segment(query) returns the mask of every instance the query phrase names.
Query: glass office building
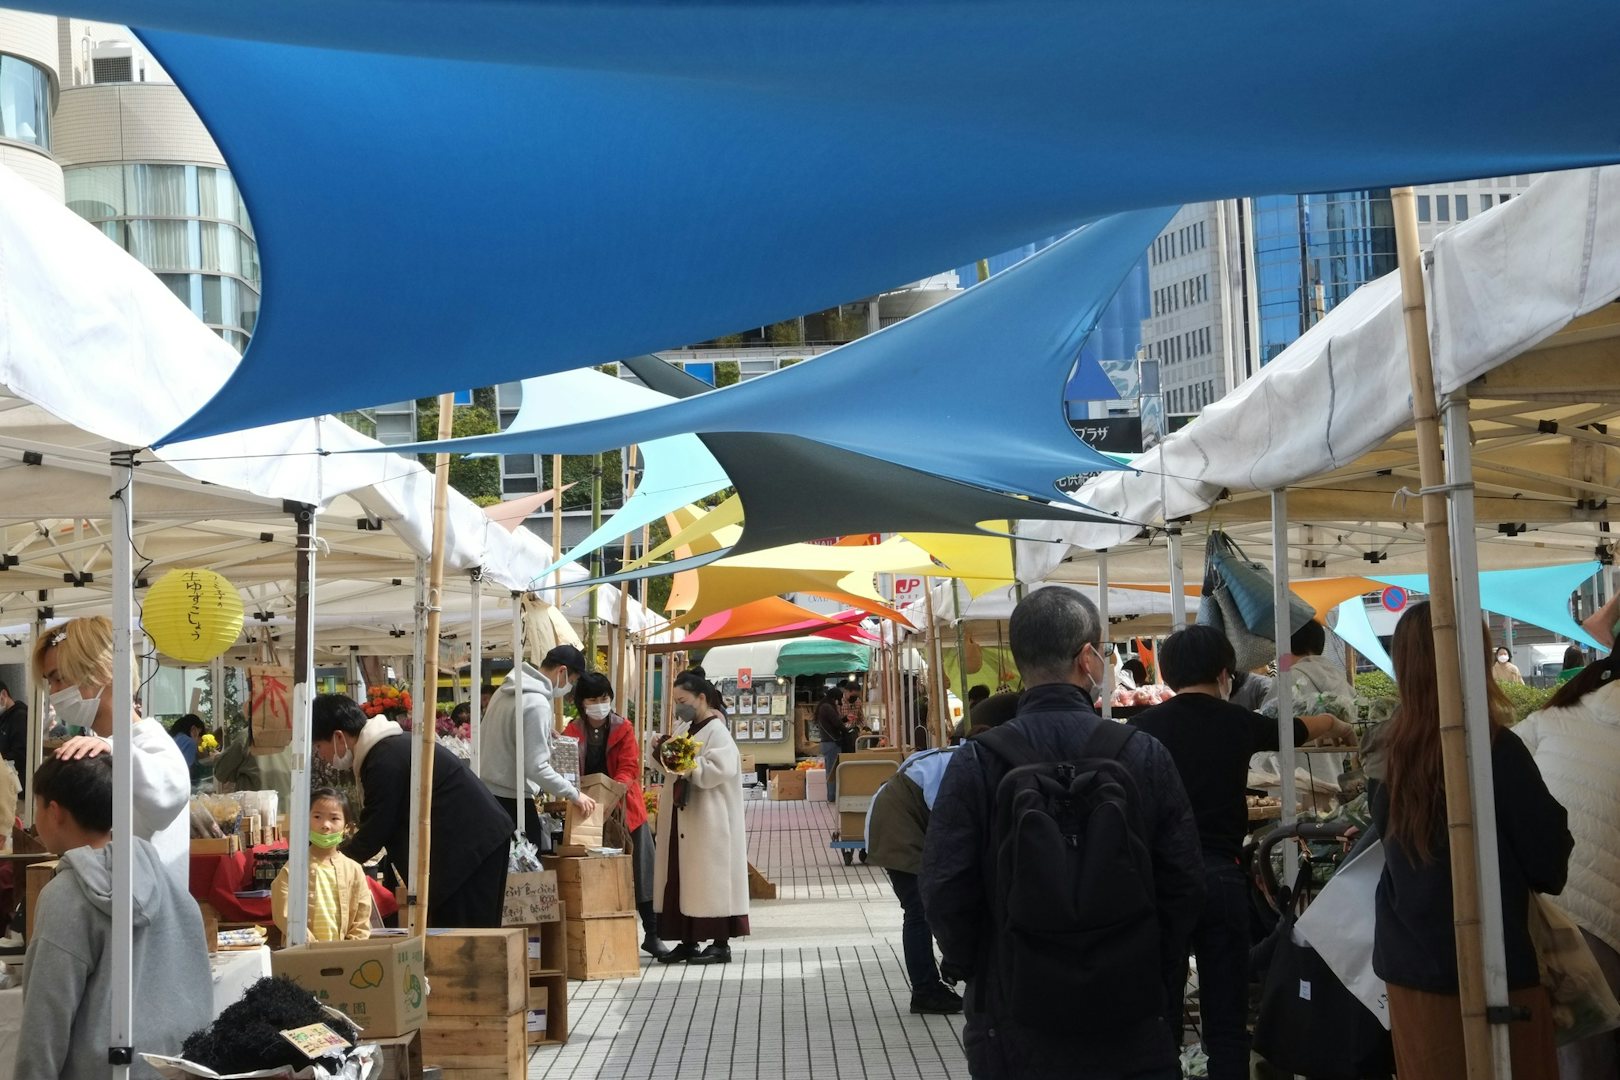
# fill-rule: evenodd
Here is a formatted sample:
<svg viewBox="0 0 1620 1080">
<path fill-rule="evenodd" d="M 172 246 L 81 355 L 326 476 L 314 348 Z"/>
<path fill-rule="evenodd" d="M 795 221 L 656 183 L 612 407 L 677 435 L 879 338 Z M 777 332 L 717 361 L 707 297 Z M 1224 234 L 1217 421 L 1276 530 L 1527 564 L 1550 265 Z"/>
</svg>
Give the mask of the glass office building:
<svg viewBox="0 0 1620 1080">
<path fill-rule="evenodd" d="M 1396 269 L 1396 247 L 1390 191 L 1386 188 L 1314 195 L 1261 197 L 1253 200 L 1253 244 L 1259 326 L 1258 354 L 1262 364 L 1270 361 L 1358 287 Z"/>
</svg>

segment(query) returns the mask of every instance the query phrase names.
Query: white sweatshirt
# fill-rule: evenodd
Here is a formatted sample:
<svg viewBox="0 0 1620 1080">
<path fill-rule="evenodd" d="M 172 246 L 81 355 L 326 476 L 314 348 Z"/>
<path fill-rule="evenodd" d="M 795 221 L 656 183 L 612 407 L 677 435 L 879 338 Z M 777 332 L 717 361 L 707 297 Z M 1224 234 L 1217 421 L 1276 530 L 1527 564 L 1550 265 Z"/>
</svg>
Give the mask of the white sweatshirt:
<svg viewBox="0 0 1620 1080">
<path fill-rule="evenodd" d="M 183 891 L 189 891 L 190 827 L 188 811 L 191 789 L 189 769 L 176 743 L 159 722 L 141 717 L 132 725 L 130 742 L 133 752 L 133 826 L 135 835 L 151 842 L 164 866 Z M 112 738 L 102 737 L 117 754 L 118 750 Z"/>
</svg>

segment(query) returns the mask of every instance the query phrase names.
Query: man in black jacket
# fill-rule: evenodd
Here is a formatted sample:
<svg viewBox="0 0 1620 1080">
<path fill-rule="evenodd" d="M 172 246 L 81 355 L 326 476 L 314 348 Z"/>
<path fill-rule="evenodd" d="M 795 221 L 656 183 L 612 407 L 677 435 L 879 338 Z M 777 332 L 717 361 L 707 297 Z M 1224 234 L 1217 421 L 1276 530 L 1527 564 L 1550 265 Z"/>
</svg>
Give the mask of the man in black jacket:
<svg viewBox="0 0 1620 1080">
<path fill-rule="evenodd" d="M 1136 803 L 1150 850 L 1160 945 L 1160 968 L 1139 973 L 1163 986 L 1162 1007 L 1101 1037 L 1029 1023 L 997 1006 L 1006 996 L 996 984 L 996 956 L 1001 944 L 992 914 L 994 854 L 992 828 L 995 787 L 1007 768 L 971 740 L 952 758 L 935 801 L 924 847 L 921 887 L 927 917 L 944 957 L 942 974 L 960 973 L 967 978 L 965 1048 L 974 1077 L 1087 1078 L 1114 1080 L 1174 1080 L 1180 1076 L 1177 1041 L 1182 995 L 1182 958 L 1203 902 L 1204 884 L 1198 837 L 1188 799 L 1169 753 L 1149 736 L 1129 738 L 1117 759 L 1136 779 Z M 1032 592 L 1015 608 L 1008 626 L 1013 657 L 1028 686 L 1011 726 L 1051 762 L 1079 759 L 1102 720 L 1092 705 L 1105 674 L 1098 615 L 1092 603 L 1073 590 L 1049 586 Z M 1100 1003 L 1073 1000 L 1076 1022 Z"/>
<path fill-rule="evenodd" d="M 0 683 L 0 757 L 12 764 L 21 780 L 26 784 L 28 773 L 26 758 L 27 753 L 28 713 L 27 705 L 14 699 L 5 683 Z"/>
<path fill-rule="evenodd" d="M 513 822 L 486 787 L 453 752 L 436 743 L 431 807 L 429 922 L 432 927 L 455 928 L 500 927 Z M 353 768 L 360 780 L 364 797 L 359 829 L 342 847 L 342 852 L 362 864 L 384 849 L 399 878 L 408 882 L 411 871 L 409 852 L 411 784 L 411 739 L 398 724 L 381 716 L 368 718 L 351 698 L 336 694 L 316 696 L 312 708 L 312 738 L 316 754 L 336 768 Z"/>
</svg>

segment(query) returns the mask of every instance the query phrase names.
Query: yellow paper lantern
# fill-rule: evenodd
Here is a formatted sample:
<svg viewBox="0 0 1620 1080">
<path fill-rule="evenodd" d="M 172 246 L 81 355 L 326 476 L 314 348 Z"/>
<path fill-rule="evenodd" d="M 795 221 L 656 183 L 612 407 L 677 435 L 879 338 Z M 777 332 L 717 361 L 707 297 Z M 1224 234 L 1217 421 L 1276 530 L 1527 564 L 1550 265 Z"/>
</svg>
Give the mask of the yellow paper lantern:
<svg viewBox="0 0 1620 1080">
<path fill-rule="evenodd" d="M 161 652 L 173 659 L 188 663 L 205 663 L 224 653 L 239 637 L 243 625 L 244 609 L 239 593 L 222 575 L 206 569 L 176 569 L 168 572 L 149 589 L 142 608 L 142 626 Z"/>
</svg>

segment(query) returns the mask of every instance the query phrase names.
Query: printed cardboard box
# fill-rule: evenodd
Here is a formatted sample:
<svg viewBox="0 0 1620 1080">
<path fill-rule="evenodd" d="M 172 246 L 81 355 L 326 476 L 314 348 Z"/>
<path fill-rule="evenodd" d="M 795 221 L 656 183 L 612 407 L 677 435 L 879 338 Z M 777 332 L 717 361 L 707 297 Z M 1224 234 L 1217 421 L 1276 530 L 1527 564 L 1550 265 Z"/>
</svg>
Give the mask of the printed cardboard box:
<svg viewBox="0 0 1620 1080">
<path fill-rule="evenodd" d="M 322 1003 L 343 1012 L 369 1036 L 384 1037 L 401 1036 L 422 1027 L 427 1015 L 424 946 L 420 938 L 384 936 L 363 941 L 317 942 L 272 953 L 272 973 L 287 976 L 315 994 Z"/>
</svg>

